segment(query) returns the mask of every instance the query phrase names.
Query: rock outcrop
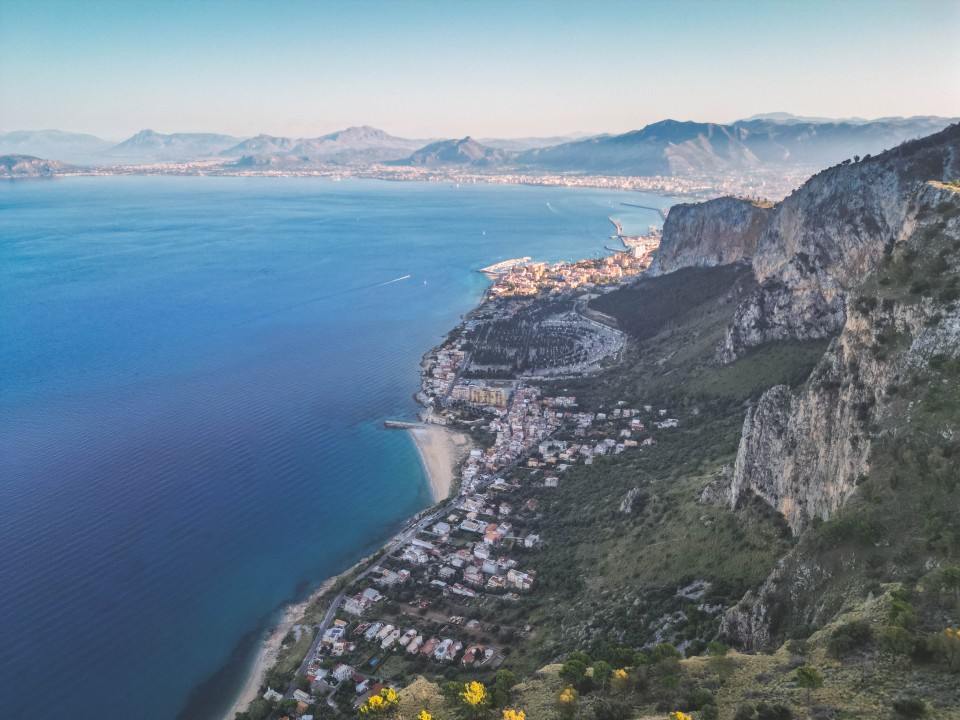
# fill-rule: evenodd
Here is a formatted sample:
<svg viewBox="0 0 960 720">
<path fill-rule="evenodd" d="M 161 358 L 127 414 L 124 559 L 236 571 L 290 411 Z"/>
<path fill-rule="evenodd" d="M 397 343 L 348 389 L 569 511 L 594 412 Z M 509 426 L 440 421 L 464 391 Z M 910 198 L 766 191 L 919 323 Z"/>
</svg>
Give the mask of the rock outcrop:
<svg viewBox="0 0 960 720">
<path fill-rule="evenodd" d="M 782 385 L 767 391 L 746 417 L 728 497 L 735 506 L 748 492 L 758 495 L 783 515 L 795 534 L 801 532 L 814 516 L 826 520 L 854 492 L 859 478 L 869 472 L 870 430 L 887 389 L 908 365 L 938 352 L 953 352 L 960 344 L 952 306 L 933 310 L 930 302 L 900 303 L 855 297 L 847 303 L 842 315 L 846 318 L 842 333 L 834 340 L 799 395 Z M 922 209 L 954 204 L 960 207 L 960 194 L 928 184 L 906 202 L 904 230 L 914 233 L 927 229 L 922 223 L 918 228 L 916 218 Z M 877 338 L 911 337 L 911 352 L 894 354 L 882 351 Z M 960 237 L 956 221 L 938 231 Z M 936 311 L 938 322 L 930 328 L 926 324 Z"/>
<path fill-rule="evenodd" d="M 747 415 L 728 491 L 712 490 L 708 500 L 728 502 L 735 507 L 754 494 L 784 515 L 794 535 L 802 532 L 817 518 L 828 521 L 871 473 L 871 449 L 878 436 L 895 431 L 901 421 L 891 400 L 898 387 L 936 358 L 960 357 L 960 301 L 948 295 L 923 294 L 924 278 L 913 274 L 898 282 L 896 274 L 870 279 L 848 294 L 842 331 L 829 348 L 803 388 L 796 392 L 783 385 L 769 389 Z M 753 650 L 770 647 L 780 618 L 790 615 L 792 622 L 815 626 L 834 609 L 814 601 L 821 585 L 830 581 L 829 571 L 792 552 L 759 590 L 748 595 L 726 614 L 722 630 L 733 643 Z M 960 242 L 960 191 L 932 182 L 921 187 L 904 203 L 904 217 L 892 255 L 902 269 L 925 258 L 941 277 L 960 276 L 955 250 Z M 942 429 L 956 439 L 957 428 Z"/>
<path fill-rule="evenodd" d="M 769 222 L 770 208 L 732 197 L 723 197 L 703 203 L 677 205 L 672 208 L 664 226 L 661 245 L 647 274 L 662 275 L 686 267 L 707 267 L 730 264 L 752 258 L 759 245 L 761 235 Z"/>
<path fill-rule="evenodd" d="M 952 125 L 938 134 L 899 146 L 876 157 L 836 166 L 820 173 L 772 209 L 759 208 L 731 198 L 677 207 L 665 225 L 662 245 L 653 259 L 652 270 L 657 275 L 692 265 L 728 264 L 749 257 L 759 287 L 741 304 L 717 355 L 722 362 L 732 362 L 748 348 L 773 340 L 825 338 L 836 335 L 844 325 L 847 292 L 861 282 L 885 252 L 903 237 L 909 223 L 909 207 L 915 193 L 926 181 L 960 178 L 960 125 Z"/>
</svg>

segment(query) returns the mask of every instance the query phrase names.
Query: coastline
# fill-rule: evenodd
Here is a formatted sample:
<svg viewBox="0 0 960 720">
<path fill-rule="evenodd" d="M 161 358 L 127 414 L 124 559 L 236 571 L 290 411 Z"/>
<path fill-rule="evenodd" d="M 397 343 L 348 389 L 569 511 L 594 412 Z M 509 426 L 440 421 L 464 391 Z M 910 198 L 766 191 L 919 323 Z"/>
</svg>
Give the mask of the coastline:
<svg viewBox="0 0 960 720">
<path fill-rule="evenodd" d="M 223 720 L 233 720 L 236 714 L 246 709 L 259 695 L 259 689 L 269 669 L 277 662 L 283 639 L 294 627 L 300 623 L 310 605 L 334 586 L 339 576 L 335 576 L 326 580 L 306 599 L 298 603 L 290 604 L 283 609 L 283 616 L 280 622 L 269 629 L 261 644 L 256 657 L 248 672 L 243 686 L 230 708 L 223 715 Z"/>
<path fill-rule="evenodd" d="M 449 498 L 453 485 L 455 469 L 469 451 L 471 444 L 466 434 L 435 424 L 428 424 L 422 427 L 410 428 L 408 431 L 415 444 L 423 466 L 428 478 L 434 502 L 441 502 Z"/>
<path fill-rule="evenodd" d="M 255 659 L 247 673 L 243 686 L 233 703 L 222 716 L 222 720 L 233 720 L 236 714 L 245 710 L 259 695 L 259 689 L 270 668 L 277 662 L 283 638 L 296 626 L 301 623 L 309 607 L 334 586 L 339 579 L 353 570 L 369 558 L 363 558 L 345 572 L 327 579 L 305 600 L 284 607 L 281 621 L 270 629 L 262 641 Z M 454 471 L 473 446 L 466 434 L 435 424 L 428 424 L 420 427 L 407 430 L 413 440 L 430 485 L 433 502 L 441 502 L 448 498 L 453 487 Z M 384 542 L 384 548 L 396 540 L 395 536 Z"/>
</svg>

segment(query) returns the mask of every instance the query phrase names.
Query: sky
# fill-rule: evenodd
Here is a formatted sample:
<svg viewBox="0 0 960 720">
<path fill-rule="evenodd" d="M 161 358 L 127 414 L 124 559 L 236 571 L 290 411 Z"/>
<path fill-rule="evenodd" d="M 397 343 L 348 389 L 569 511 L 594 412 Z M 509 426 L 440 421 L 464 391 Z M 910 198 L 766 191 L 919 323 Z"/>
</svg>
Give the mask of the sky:
<svg viewBox="0 0 960 720">
<path fill-rule="evenodd" d="M 789 0 L 698 0 L 603 2 L 449 0 L 445 2 L 306 0 L 220 1 L 0 0 L 0 131 L 55 128 L 120 140 L 146 127 L 161 132 L 217 132 L 243 136 L 261 133 L 305 137 L 366 123 L 405 137 L 516 137 L 628 131 L 664 119 L 725 122 L 772 110 L 827 117 L 915 115 L 960 116 L 960 0 Z"/>
</svg>

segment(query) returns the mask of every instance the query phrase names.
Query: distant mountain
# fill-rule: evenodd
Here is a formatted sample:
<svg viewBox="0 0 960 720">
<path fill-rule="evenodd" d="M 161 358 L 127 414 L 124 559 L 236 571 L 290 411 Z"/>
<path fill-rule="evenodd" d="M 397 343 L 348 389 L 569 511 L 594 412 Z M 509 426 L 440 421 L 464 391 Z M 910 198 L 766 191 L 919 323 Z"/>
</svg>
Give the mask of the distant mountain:
<svg viewBox="0 0 960 720">
<path fill-rule="evenodd" d="M 382 130 L 368 126 L 358 126 L 314 138 L 302 138 L 298 139 L 260 135 L 240 143 L 221 152 L 223 157 L 278 156 L 271 164 L 295 163 L 304 161 L 343 164 L 355 162 L 380 162 L 404 158 L 411 152 L 423 146 L 426 141 L 395 137 Z"/>
<path fill-rule="evenodd" d="M 834 118 L 811 116 L 800 116 L 785 112 L 772 112 L 768 113 L 757 114 L 745 119 L 737 121 L 731 124 L 736 124 L 740 122 L 748 122 L 756 120 L 768 120 L 780 123 L 834 123 L 843 122 L 851 124 L 862 124 L 870 122 L 870 120 L 856 117 L 846 118 Z"/>
<path fill-rule="evenodd" d="M 96 162 L 100 152 L 112 146 L 111 142 L 92 135 L 67 132 L 56 130 L 28 130 L 0 133 L 0 154 L 13 154 L 40 157 L 54 157 L 74 163 L 85 163 Z"/>
<path fill-rule="evenodd" d="M 428 167 L 451 165 L 464 165 L 476 167 L 494 167 L 503 165 L 512 160 L 516 154 L 502 149 L 489 147 L 479 143 L 468 136 L 459 140 L 445 140 L 436 142 L 421 148 L 403 160 L 397 161 L 393 164 Z"/>
<path fill-rule="evenodd" d="M 745 171 L 756 168 L 820 169 L 857 155 L 875 154 L 906 141 L 941 130 L 955 120 L 946 118 L 928 117 L 881 119 L 860 124 L 841 122 L 786 121 L 780 114 L 774 114 L 780 119 L 758 119 L 739 121 L 730 125 L 665 120 L 626 134 L 600 137 L 520 153 L 515 160 L 516 165 L 555 170 L 574 170 L 601 173 L 640 175 L 679 175 Z"/>
<path fill-rule="evenodd" d="M 609 135 L 597 135 L 589 133 L 578 132 L 565 136 L 543 137 L 503 138 L 481 138 L 476 141 L 485 146 L 516 152 L 520 152 L 532 149 L 552 146 L 593 137 L 605 137 Z"/>
<path fill-rule="evenodd" d="M 12 154 L 0 156 L 0 177 L 40 177 L 51 176 L 70 168 L 69 164 L 57 161 L 41 159 L 33 156 Z"/>
<path fill-rule="evenodd" d="M 130 138 L 104 152 L 102 156 L 105 161 L 133 162 L 184 161 L 214 157 L 226 149 L 238 144 L 242 138 L 225 135 L 209 133 L 185 133 L 161 134 L 149 129 L 141 131 Z"/>
<path fill-rule="evenodd" d="M 682 122 L 665 120 L 622 135 L 604 136 L 523 152 L 516 159 L 516 164 L 556 170 L 578 170 L 605 173 L 645 175 L 663 175 L 718 171 L 758 166 L 760 162 L 745 142 L 749 132 L 736 127 L 709 123 Z"/>
</svg>

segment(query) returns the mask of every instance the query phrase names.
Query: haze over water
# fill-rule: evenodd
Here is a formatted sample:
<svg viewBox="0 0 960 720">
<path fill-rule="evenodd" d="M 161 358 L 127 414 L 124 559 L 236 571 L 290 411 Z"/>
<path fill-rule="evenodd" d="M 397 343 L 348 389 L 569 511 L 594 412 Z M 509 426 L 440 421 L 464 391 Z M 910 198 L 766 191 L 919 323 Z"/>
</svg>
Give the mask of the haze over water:
<svg viewBox="0 0 960 720">
<path fill-rule="evenodd" d="M 659 221 L 656 213 L 619 205 L 622 201 L 665 208 L 671 200 L 624 192 L 487 185 L 466 186 L 327 179 L 122 177 L 0 184 L 0 639 L 0 694 L 11 717 L 27 715 L 40 697 L 56 696 L 71 717 L 85 720 L 135 710 L 142 720 L 170 719 L 180 713 L 193 687 L 231 662 L 225 681 L 207 684 L 186 717 L 210 717 L 230 703 L 265 626 L 283 604 L 306 593 L 374 548 L 431 499 L 418 458 L 406 434 L 380 429 L 383 418 L 413 416 L 419 358 L 478 300 L 487 281 L 474 270 L 499 259 L 527 255 L 546 260 L 575 259 L 602 253 L 612 231 L 607 215 L 619 217 L 634 234 Z"/>
</svg>

